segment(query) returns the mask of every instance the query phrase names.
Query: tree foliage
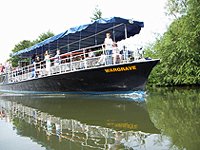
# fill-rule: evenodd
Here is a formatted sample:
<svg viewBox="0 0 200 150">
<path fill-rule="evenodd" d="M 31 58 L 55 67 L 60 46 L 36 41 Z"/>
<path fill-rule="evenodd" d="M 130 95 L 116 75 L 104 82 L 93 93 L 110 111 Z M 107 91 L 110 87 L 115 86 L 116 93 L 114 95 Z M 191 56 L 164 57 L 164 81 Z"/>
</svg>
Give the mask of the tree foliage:
<svg viewBox="0 0 200 150">
<path fill-rule="evenodd" d="M 34 41 L 32 42 L 35 44 L 36 44 L 45 40 L 45 39 L 49 39 L 47 38 L 51 37 L 55 35 L 51 32 L 49 30 L 48 32 L 40 34 L 38 38 Z"/>
<path fill-rule="evenodd" d="M 38 38 L 37 39 L 33 41 L 25 40 L 21 41 L 17 44 L 15 46 L 12 50 L 13 53 L 17 52 L 26 48 L 33 46 L 33 45 L 38 43 L 50 37 L 54 36 L 54 34 L 52 32 L 48 31 L 48 32 L 40 34 Z M 30 61 L 29 60 L 22 58 L 21 58 L 18 56 L 14 56 L 10 55 L 10 59 L 9 60 L 12 64 L 13 67 L 15 67 L 19 65 L 18 62 L 23 61 L 28 62 L 26 61 Z"/>
<path fill-rule="evenodd" d="M 161 63 L 155 69 L 150 77 L 150 83 L 153 83 L 157 85 L 165 85 L 169 86 L 176 85 L 185 85 L 200 84 L 200 26 L 200 7 L 197 0 L 188 0 L 187 5 L 187 14 L 183 15 L 172 22 L 167 31 L 164 35 L 155 42 L 153 48 L 154 52 L 147 50 L 147 53 L 152 57 L 156 57 L 161 59 Z M 171 1 L 173 0 L 168 0 Z"/>
<path fill-rule="evenodd" d="M 21 41 L 17 44 L 15 46 L 13 50 L 11 51 L 14 53 L 20 51 L 18 50 L 22 50 L 29 47 L 33 45 L 34 44 L 30 41 L 28 40 L 24 40 L 22 41 Z M 21 58 L 18 56 L 13 56 L 9 55 L 11 56 L 9 60 L 12 64 L 13 68 L 14 67 L 18 66 L 18 62 L 23 60 L 21 59 L 23 58 Z"/>
<path fill-rule="evenodd" d="M 166 8 L 167 12 L 166 14 L 170 16 L 174 16 L 172 17 L 179 18 L 177 17 L 184 15 L 182 14 L 186 14 L 187 10 L 187 4 L 188 0 L 168 0 L 166 4 Z"/>
<path fill-rule="evenodd" d="M 96 6 L 92 17 L 91 18 L 91 22 L 102 18 L 102 11 L 98 8 L 100 7 Z"/>
</svg>

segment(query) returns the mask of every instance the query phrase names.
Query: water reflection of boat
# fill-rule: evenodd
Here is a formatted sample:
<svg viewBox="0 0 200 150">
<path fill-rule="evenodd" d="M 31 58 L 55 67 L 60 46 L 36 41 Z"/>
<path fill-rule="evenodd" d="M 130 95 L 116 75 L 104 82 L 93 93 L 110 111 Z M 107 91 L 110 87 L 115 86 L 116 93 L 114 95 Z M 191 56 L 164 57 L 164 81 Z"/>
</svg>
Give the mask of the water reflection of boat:
<svg viewBox="0 0 200 150">
<path fill-rule="evenodd" d="M 106 100 L 102 102 L 94 99 L 83 99 L 84 105 L 82 105 L 82 101 L 73 96 L 73 101 L 67 101 L 61 98 L 52 98 L 54 99 L 44 97 L 39 99 L 38 97 L 2 97 L 0 101 L 0 108 L 3 113 L 13 121 L 21 134 L 34 138 L 38 142 L 43 142 L 48 145 L 48 140 L 55 143 L 55 145 L 62 144 L 62 142 L 56 144 L 56 141 L 63 141 L 75 143 L 80 143 L 80 146 L 103 149 L 108 149 L 112 147 L 122 147 L 120 148 L 139 146 L 145 146 L 145 141 L 153 134 L 160 133 L 153 125 L 149 118 L 148 114 L 145 109 L 144 102 L 143 104 L 127 101 L 122 102 L 118 101 Z M 129 142 L 131 138 L 132 143 Z"/>
<path fill-rule="evenodd" d="M 142 53 L 140 56 L 136 56 L 134 50 L 130 50 L 125 46 L 121 49 L 121 53 L 119 53 L 119 61 L 117 62 L 113 61 L 114 57 L 114 54 L 107 54 L 103 45 L 106 33 L 108 32 L 112 33 L 112 37 L 115 42 L 118 42 L 135 35 L 138 34 L 143 26 L 143 22 L 140 22 L 117 17 L 113 17 L 108 19 L 100 19 L 91 23 L 71 28 L 62 33 L 45 40 L 33 46 L 15 53 L 13 55 L 29 59 L 35 54 L 43 56 L 43 55 L 47 49 L 53 56 L 58 48 L 61 52 L 60 58 L 61 58 L 60 62 L 57 66 L 53 57 L 49 60 L 50 65 L 47 72 L 47 66 L 44 61 L 39 62 L 35 65 L 31 64 L 27 66 L 20 67 L 14 70 L 9 70 L 5 73 L 0 75 L 0 90 L 6 92 L 37 93 L 63 93 L 76 92 L 89 93 L 93 92 L 97 93 L 124 92 L 131 92 L 137 90 L 144 90 L 148 77 L 152 69 L 160 61 L 157 59 L 146 59 L 142 57 Z M 89 57 L 90 50 L 95 54 L 93 57 Z M 136 48 L 137 54 L 140 54 Z M 99 62 L 103 57 L 103 61 Z"/>
</svg>

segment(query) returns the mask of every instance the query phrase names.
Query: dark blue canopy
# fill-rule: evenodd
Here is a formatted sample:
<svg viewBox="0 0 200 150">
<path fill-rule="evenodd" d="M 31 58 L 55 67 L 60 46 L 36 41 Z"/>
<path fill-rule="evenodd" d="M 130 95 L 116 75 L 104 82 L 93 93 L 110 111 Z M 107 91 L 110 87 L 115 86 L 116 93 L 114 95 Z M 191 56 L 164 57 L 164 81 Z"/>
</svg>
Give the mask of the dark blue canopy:
<svg viewBox="0 0 200 150">
<path fill-rule="evenodd" d="M 139 33 L 142 27 L 144 27 L 144 23 L 142 22 L 135 21 L 122 18 L 118 17 L 111 17 L 113 18 L 101 19 L 97 20 L 88 24 L 77 26 L 69 29 L 59 34 L 49 38 L 43 41 L 23 50 L 17 52 L 13 54 L 13 56 L 20 55 L 18 56 L 25 57 L 29 57 L 34 54 L 41 54 L 45 52 L 43 51 L 49 50 L 47 51 L 53 52 L 57 50 L 55 49 L 60 49 L 62 54 L 63 53 L 73 51 L 78 49 L 96 45 L 101 44 L 104 42 L 105 36 L 105 32 L 110 32 L 114 41 L 119 41 Z"/>
</svg>

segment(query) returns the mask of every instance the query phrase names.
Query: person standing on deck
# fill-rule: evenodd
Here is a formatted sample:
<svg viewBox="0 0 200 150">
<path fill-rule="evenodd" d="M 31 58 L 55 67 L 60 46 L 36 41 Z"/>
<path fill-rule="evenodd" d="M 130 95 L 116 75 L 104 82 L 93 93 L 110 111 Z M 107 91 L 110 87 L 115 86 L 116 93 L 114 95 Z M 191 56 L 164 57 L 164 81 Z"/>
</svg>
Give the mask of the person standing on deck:
<svg viewBox="0 0 200 150">
<path fill-rule="evenodd" d="M 0 74 L 3 73 L 4 73 L 5 66 L 4 68 L 4 66 L 1 62 L 0 64 Z"/>
<path fill-rule="evenodd" d="M 112 55 L 113 43 L 113 39 L 112 41 L 110 33 L 106 33 L 106 37 L 104 41 L 105 49 L 106 60 L 104 61 L 106 61 L 106 65 L 112 64 Z"/>
<path fill-rule="evenodd" d="M 57 49 L 56 54 L 54 57 L 55 58 L 54 61 L 55 66 L 58 66 L 60 63 L 60 51 L 61 50 Z"/>
<path fill-rule="evenodd" d="M 51 65 L 50 56 L 47 50 L 46 52 L 45 50 L 44 59 L 46 63 L 46 74 L 49 75 L 50 75 L 50 67 Z"/>
<path fill-rule="evenodd" d="M 61 62 L 60 54 L 60 50 L 58 49 L 57 48 L 56 55 L 54 57 L 54 63 L 56 71 L 57 72 L 55 73 L 60 72 L 60 68 L 59 65 Z"/>
</svg>

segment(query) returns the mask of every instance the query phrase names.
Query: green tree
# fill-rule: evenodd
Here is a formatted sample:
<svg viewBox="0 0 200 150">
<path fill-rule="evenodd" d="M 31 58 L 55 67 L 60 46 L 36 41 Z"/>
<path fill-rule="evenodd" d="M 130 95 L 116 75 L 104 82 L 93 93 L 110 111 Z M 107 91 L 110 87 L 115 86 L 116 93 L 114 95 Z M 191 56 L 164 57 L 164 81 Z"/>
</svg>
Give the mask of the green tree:
<svg viewBox="0 0 200 150">
<path fill-rule="evenodd" d="M 54 36 L 54 33 L 50 32 L 52 31 L 48 31 L 45 33 L 40 34 L 38 38 L 34 41 L 32 42 L 35 44 L 36 44 L 45 40 L 45 39 L 49 39 L 47 38 Z"/>
<path fill-rule="evenodd" d="M 91 19 L 91 22 L 102 18 L 102 12 L 98 6 L 98 4 L 95 8 L 94 13 L 93 11 L 93 16 L 89 19 Z"/>
<path fill-rule="evenodd" d="M 14 49 L 11 51 L 14 53 L 20 51 L 18 50 L 22 50 L 29 47 L 33 45 L 34 44 L 30 41 L 28 40 L 24 40 L 15 45 Z M 10 59 L 9 60 L 12 64 L 13 67 L 17 67 L 18 66 L 18 62 L 23 60 L 25 59 L 18 57 L 20 56 L 14 56 L 10 55 Z"/>
<path fill-rule="evenodd" d="M 186 14 L 187 10 L 187 4 L 188 0 L 168 0 L 166 4 L 166 11 L 167 11 L 166 13 L 167 15 L 172 16 L 176 18 L 177 18 L 183 15 L 184 14 Z"/>
<path fill-rule="evenodd" d="M 174 20 L 169 27 L 166 33 L 155 42 L 153 47 L 154 51 L 147 50 L 152 57 L 156 57 L 161 59 L 161 63 L 155 69 L 150 77 L 149 82 L 159 85 L 171 86 L 174 85 L 187 85 L 200 84 L 200 41 L 200 13 L 199 15 L 200 10 L 199 3 L 195 0 L 188 0 L 187 5 L 187 14 L 184 14 L 180 17 Z"/>
<path fill-rule="evenodd" d="M 38 43 L 50 37 L 54 36 L 54 34 L 52 32 L 48 31 L 48 32 L 40 34 L 38 38 L 35 40 L 34 41 L 24 40 L 15 45 L 16 46 L 12 49 L 12 53 L 15 53 L 19 51 L 27 48 L 33 46 L 33 45 Z M 17 56 L 14 56 L 10 55 L 10 59 L 9 60 L 7 60 L 11 62 L 13 67 L 15 67 L 19 65 L 18 62 L 23 61 L 23 62 L 27 62 L 30 60 L 26 58 L 20 58 L 22 57 L 15 55 Z"/>
</svg>

